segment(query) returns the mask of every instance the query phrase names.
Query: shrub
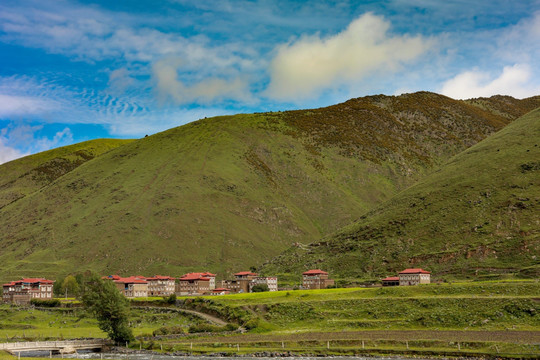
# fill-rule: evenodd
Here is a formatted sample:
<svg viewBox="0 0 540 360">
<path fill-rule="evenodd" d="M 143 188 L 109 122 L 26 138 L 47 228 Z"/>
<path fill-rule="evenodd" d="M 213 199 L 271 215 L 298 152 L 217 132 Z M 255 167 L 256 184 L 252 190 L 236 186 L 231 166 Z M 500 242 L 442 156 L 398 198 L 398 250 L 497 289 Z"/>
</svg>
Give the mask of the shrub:
<svg viewBox="0 0 540 360">
<path fill-rule="evenodd" d="M 167 297 L 164 297 L 164 301 L 168 304 L 175 304 L 177 299 L 176 294 L 172 294 Z"/>
<path fill-rule="evenodd" d="M 191 333 L 212 332 L 218 332 L 233 331 L 237 329 L 237 328 L 238 327 L 233 324 L 229 323 L 227 325 L 223 326 L 217 326 L 209 324 L 203 324 L 191 325 L 189 328 L 188 332 Z"/>
<path fill-rule="evenodd" d="M 251 330 L 256 328 L 259 324 L 259 323 L 258 319 L 252 319 L 248 321 L 244 324 L 244 326 L 247 330 Z"/>
<path fill-rule="evenodd" d="M 181 334 L 185 333 L 184 329 L 180 326 L 165 326 L 158 329 L 153 332 L 153 336 L 165 335 L 176 334 Z"/>
<path fill-rule="evenodd" d="M 31 303 L 33 306 L 40 307 L 60 307 L 61 303 L 59 299 L 31 299 Z"/>
<path fill-rule="evenodd" d="M 268 285 L 264 284 L 256 284 L 258 285 L 254 285 L 251 290 L 255 293 L 258 292 L 265 292 L 269 291 Z"/>
</svg>

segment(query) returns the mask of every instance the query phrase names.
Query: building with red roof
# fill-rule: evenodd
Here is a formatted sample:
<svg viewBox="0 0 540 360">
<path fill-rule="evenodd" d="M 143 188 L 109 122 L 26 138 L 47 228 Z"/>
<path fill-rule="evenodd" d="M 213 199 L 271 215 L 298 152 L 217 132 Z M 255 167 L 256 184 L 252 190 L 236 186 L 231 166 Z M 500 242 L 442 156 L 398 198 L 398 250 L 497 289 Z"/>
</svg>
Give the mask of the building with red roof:
<svg viewBox="0 0 540 360">
<path fill-rule="evenodd" d="M 224 288 L 215 288 L 217 289 L 213 289 L 212 292 L 213 295 L 226 295 L 231 293 L 230 289 Z"/>
<path fill-rule="evenodd" d="M 266 285 L 270 291 L 278 291 L 278 285 L 277 277 L 270 277 L 258 276 L 258 274 L 250 271 L 243 271 L 234 274 L 235 278 L 234 280 L 222 280 L 222 288 L 228 288 L 231 293 L 243 293 L 252 292 L 253 287 L 259 285 Z"/>
<path fill-rule="evenodd" d="M 117 275 L 110 275 L 101 278 L 105 279 L 110 280 L 114 282 L 119 290 L 124 296 L 129 298 L 142 297 L 148 297 L 148 282 L 145 277 L 139 276 L 121 277 Z"/>
<path fill-rule="evenodd" d="M 215 287 L 215 279 L 216 275 L 208 272 L 202 272 L 200 273 L 189 273 L 184 275 L 178 279 L 178 283 L 176 287 L 176 294 L 181 296 L 184 295 L 200 295 L 211 292 Z"/>
<path fill-rule="evenodd" d="M 319 269 L 314 269 L 306 271 L 302 274 L 303 280 L 302 289 L 324 289 L 330 286 L 334 285 L 334 280 L 329 278 L 329 274 L 326 272 Z"/>
<path fill-rule="evenodd" d="M 3 284 L 3 294 L 2 298 L 4 302 L 18 304 L 29 304 L 32 299 L 40 299 L 44 300 L 53 298 L 53 287 L 54 281 L 41 278 L 22 278 L 24 279 L 8 282 L 10 283 Z"/>
<path fill-rule="evenodd" d="M 148 296 L 169 296 L 175 293 L 175 277 L 156 275 L 152 277 L 147 277 L 146 280 L 148 283 Z"/>
<path fill-rule="evenodd" d="M 382 285 L 383 287 L 390 286 L 399 286 L 399 277 L 388 277 L 381 280 L 382 281 Z"/>
<path fill-rule="evenodd" d="M 404 286 L 424 284 L 430 284 L 430 272 L 419 268 L 410 268 L 404 270 L 399 273 L 399 285 Z"/>
</svg>

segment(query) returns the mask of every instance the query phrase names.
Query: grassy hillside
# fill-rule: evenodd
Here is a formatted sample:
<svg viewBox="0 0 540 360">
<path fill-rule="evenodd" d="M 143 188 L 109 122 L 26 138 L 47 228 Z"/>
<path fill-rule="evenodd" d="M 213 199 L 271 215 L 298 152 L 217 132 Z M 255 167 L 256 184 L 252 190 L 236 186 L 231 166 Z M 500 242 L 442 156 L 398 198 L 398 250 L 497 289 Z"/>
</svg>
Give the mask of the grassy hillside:
<svg viewBox="0 0 540 360">
<path fill-rule="evenodd" d="M 126 144 L 85 163 L 36 192 L 0 209 L 1 280 L 24 276 L 54 276 L 88 268 L 104 273 L 164 273 L 175 275 L 191 270 L 211 270 L 222 276 L 257 264 L 278 254 L 294 243 L 309 243 L 336 230 L 413 183 L 444 161 L 511 122 L 514 112 L 521 113 L 540 102 L 540 98 L 521 100 L 510 99 L 503 105 L 475 105 L 430 93 L 415 93 L 397 97 L 377 96 L 355 99 L 328 108 L 300 111 L 240 115 L 205 119 Z"/>
<path fill-rule="evenodd" d="M 397 273 L 405 267 L 420 267 L 431 270 L 435 278 L 488 276 L 507 273 L 536 277 L 540 276 L 540 108 L 517 120 L 499 132 L 451 159 L 445 166 L 365 215 L 357 222 L 311 245 L 291 248 L 264 267 L 267 272 L 297 273 L 309 267 L 323 268 L 342 278 L 355 277 L 374 279 Z"/>
<path fill-rule="evenodd" d="M 12 161 L 1 165 L 0 188 L 0 208 L 20 199 L 50 184 L 55 180 L 71 171 L 87 161 L 115 148 L 128 143 L 133 140 L 105 139 L 97 139 L 84 142 L 47 151 Z"/>
</svg>

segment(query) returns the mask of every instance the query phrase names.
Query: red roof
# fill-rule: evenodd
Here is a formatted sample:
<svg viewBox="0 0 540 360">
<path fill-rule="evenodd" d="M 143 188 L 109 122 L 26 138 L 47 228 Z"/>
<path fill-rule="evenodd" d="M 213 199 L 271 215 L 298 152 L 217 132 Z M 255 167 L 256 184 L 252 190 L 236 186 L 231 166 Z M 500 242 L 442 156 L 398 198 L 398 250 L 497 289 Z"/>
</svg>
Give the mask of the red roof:
<svg viewBox="0 0 540 360">
<path fill-rule="evenodd" d="M 383 279 L 381 280 L 383 281 L 399 281 L 399 277 L 388 277 Z"/>
<path fill-rule="evenodd" d="M 54 282 L 55 281 L 45 279 L 43 278 L 24 278 L 19 282 L 28 283 L 36 283 L 53 284 Z"/>
<path fill-rule="evenodd" d="M 179 278 L 179 281 L 186 281 L 195 280 L 206 281 L 210 281 L 210 278 L 209 278 L 204 275 L 206 273 L 188 273 Z"/>
<path fill-rule="evenodd" d="M 413 268 L 409 269 L 406 269 L 399 273 L 400 274 L 420 274 L 418 273 L 425 274 L 430 274 L 430 272 L 428 271 L 426 271 L 420 268 Z"/>
<path fill-rule="evenodd" d="M 175 278 L 168 276 L 154 275 L 156 276 L 152 277 L 146 278 L 147 281 L 160 280 L 175 280 Z"/>
<path fill-rule="evenodd" d="M 144 278 L 132 276 L 131 277 L 114 279 L 112 280 L 117 283 L 122 283 L 127 284 L 125 283 L 142 284 L 147 284 L 147 282 Z"/>
<path fill-rule="evenodd" d="M 45 279 L 43 278 L 24 278 L 20 280 L 16 280 L 9 283 L 3 284 L 3 286 L 11 286 L 19 284 L 28 283 L 33 284 L 37 283 L 42 284 L 53 284 L 54 282 L 55 281 Z"/>
<path fill-rule="evenodd" d="M 302 274 L 305 275 L 319 275 L 317 274 L 324 275 L 328 275 L 328 273 L 324 271 L 317 269 L 313 269 L 308 271 L 307 271 Z"/>
<path fill-rule="evenodd" d="M 198 275 L 204 277 L 216 277 L 216 274 L 213 274 L 209 272 L 192 272 L 194 273 L 189 273 L 183 276 L 182 277 L 193 274 L 194 275 Z"/>
<path fill-rule="evenodd" d="M 258 276 L 256 275 L 258 274 L 247 271 L 242 271 L 244 272 L 239 272 L 233 275 L 238 276 L 247 276 L 245 275 Z"/>
<path fill-rule="evenodd" d="M 118 280 L 122 278 L 118 275 L 110 275 L 108 276 L 103 276 L 102 279 Z"/>
</svg>

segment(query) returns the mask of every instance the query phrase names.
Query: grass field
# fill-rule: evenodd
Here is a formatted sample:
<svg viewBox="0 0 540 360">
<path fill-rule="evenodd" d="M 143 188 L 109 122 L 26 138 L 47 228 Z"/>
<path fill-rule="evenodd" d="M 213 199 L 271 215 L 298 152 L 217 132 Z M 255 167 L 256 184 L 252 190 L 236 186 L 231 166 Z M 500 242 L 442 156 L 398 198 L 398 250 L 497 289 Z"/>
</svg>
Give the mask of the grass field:
<svg viewBox="0 0 540 360">
<path fill-rule="evenodd" d="M 533 358 L 540 354 L 540 281 L 533 280 L 499 282 L 461 282 L 450 284 L 435 284 L 407 287 L 371 288 L 355 288 L 287 291 L 202 297 L 198 298 L 184 297 L 178 299 L 178 306 L 167 307 L 160 298 L 141 298 L 131 303 L 139 308 L 132 309 L 130 323 L 139 339 L 130 346 L 135 349 L 141 348 L 159 351 L 199 354 L 214 353 L 235 353 L 288 352 L 300 354 L 350 355 L 355 354 L 404 354 L 412 356 L 487 356 Z M 23 337 L 35 339 L 85 337 L 101 337 L 106 336 L 97 329 L 95 321 L 87 317 L 82 309 L 27 310 L 5 305 L 0 307 L 0 337 L 12 342 Z M 190 326 L 205 323 L 201 318 L 173 311 L 178 307 L 202 311 L 229 321 L 237 319 L 257 325 L 246 333 L 217 333 L 208 335 L 186 334 Z M 173 328 L 184 335 L 170 338 L 151 338 L 152 333 L 163 327 Z M 148 311 L 138 307 L 154 303 L 157 307 Z"/>
</svg>

